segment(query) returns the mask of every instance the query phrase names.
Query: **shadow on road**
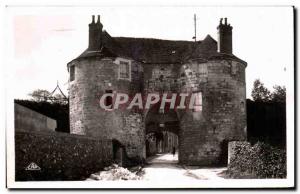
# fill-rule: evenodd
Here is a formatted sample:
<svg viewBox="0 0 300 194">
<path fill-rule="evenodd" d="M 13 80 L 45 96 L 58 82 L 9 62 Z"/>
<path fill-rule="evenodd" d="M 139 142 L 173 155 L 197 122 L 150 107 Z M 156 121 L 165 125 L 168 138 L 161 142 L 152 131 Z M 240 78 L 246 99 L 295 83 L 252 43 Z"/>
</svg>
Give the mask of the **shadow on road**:
<svg viewBox="0 0 300 194">
<path fill-rule="evenodd" d="M 177 164 L 178 162 L 178 153 L 176 153 L 173 157 L 173 155 L 168 153 L 166 154 L 157 154 L 154 156 L 148 157 L 146 161 L 147 161 L 148 164 Z"/>
<path fill-rule="evenodd" d="M 145 180 L 162 181 L 168 180 L 171 181 L 179 181 L 200 180 L 211 180 L 224 179 L 219 175 L 226 170 L 226 168 L 218 167 L 210 167 L 188 166 L 183 166 L 178 164 L 178 154 L 173 155 L 169 153 L 165 154 L 158 154 L 154 156 L 150 157 L 146 160 L 147 164 L 144 168 L 144 173 L 145 171 L 144 178 Z"/>
</svg>

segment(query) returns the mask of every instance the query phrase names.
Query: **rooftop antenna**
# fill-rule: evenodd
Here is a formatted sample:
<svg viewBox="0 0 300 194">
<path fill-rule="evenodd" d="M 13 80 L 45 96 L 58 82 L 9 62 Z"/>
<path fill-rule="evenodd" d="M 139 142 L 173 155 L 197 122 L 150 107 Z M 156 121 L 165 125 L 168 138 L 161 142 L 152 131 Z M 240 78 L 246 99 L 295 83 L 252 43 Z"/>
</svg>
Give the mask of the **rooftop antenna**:
<svg viewBox="0 0 300 194">
<path fill-rule="evenodd" d="M 196 36 L 196 22 L 197 18 L 196 20 L 196 14 L 194 14 L 194 31 L 195 33 L 193 38 L 195 41 L 196 42 L 197 41 Z"/>
</svg>

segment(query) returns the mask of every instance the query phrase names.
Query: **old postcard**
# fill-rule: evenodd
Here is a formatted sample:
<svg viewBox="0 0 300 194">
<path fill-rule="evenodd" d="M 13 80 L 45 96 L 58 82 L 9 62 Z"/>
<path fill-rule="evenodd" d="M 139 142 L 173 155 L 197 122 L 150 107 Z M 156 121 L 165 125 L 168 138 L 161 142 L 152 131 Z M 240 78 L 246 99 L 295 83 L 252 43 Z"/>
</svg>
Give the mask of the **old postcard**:
<svg viewBox="0 0 300 194">
<path fill-rule="evenodd" d="M 7 116 L 7 188 L 143 188 L 147 189 L 158 188 L 294 188 L 294 133 L 294 8 L 290 6 L 234 6 L 103 6 L 9 6 L 5 8 L 5 68 Z"/>
</svg>

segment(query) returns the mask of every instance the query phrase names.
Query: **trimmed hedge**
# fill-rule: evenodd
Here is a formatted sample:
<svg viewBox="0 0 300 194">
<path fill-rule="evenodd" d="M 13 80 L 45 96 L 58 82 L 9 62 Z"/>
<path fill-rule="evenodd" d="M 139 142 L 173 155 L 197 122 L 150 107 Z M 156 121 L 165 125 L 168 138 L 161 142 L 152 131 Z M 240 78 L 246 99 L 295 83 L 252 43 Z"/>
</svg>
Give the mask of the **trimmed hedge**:
<svg viewBox="0 0 300 194">
<path fill-rule="evenodd" d="M 286 178 L 286 152 L 285 150 L 273 147 L 268 144 L 262 142 L 258 142 L 252 146 L 247 142 L 233 142 L 235 143 L 233 147 L 228 168 L 228 175 L 232 178 Z"/>
<path fill-rule="evenodd" d="M 15 177 L 16 181 L 43 181 L 84 180 L 93 173 L 101 170 L 112 163 L 113 155 L 112 150 L 112 141 L 110 140 L 92 138 L 80 135 L 62 133 L 52 132 L 39 132 L 17 131 L 15 134 Z M 27 170 L 27 167 L 32 163 L 34 163 L 41 168 L 38 170 Z"/>
</svg>

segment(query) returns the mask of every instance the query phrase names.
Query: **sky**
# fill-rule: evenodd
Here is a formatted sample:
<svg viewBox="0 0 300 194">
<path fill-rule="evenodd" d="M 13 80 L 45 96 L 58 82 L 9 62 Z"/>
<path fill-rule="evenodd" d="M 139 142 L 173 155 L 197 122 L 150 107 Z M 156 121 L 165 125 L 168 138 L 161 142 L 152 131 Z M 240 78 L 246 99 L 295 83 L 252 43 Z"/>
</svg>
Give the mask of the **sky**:
<svg viewBox="0 0 300 194">
<path fill-rule="evenodd" d="M 194 33 L 193 13 L 197 14 L 197 40 L 204 39 L 208 33 L 217 41 L 217 26 L 221 17 L 227 17 L 229 22 L 233 27 L 233 54 L 247 62 L 246 75 L 247 98 L 251 98 L 251 92 L 254 80 L 259 79 L 272 91 L 273 85 L 289 85 L 288 79 L 290 75 L 286 72 L 293 72 L 293 11 L 291 7 L 169 7 L 165 6 L 147 7 L 114 7 L 104 6 L 106 7 L 82 8 L 77 7 L 69 8 L 39 8 L 31 9 L 11 7 L 7 10 L 6 19 L 7 28 L 6 35 L 6 62 L 5 73 L 7 84 L 7 89 L 14 98 L 22 99 L 29 98 L 28 94 L 36 89 L 44 89 L 52 91 L 58 82 L 64 93 L 68 94 L 68 78 L 67 63 L 82 53 L 88 47 L 88 25 L 91 21 L 91 15 L 101 15 L 101 21 L 106 31 L 112 36 L 155 38 L 173 40 L 192 40 Z"/>
</svg>

